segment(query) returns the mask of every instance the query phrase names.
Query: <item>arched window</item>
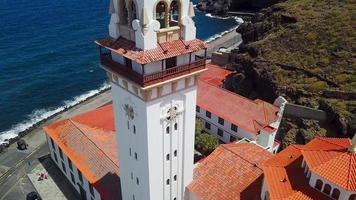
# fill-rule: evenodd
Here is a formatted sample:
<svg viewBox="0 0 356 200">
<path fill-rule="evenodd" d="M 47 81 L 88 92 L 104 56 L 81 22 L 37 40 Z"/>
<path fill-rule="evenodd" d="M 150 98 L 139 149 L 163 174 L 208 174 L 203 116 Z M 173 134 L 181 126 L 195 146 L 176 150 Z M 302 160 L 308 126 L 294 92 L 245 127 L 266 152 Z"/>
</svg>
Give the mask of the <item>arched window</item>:
<svg viewBox="0 0 356 200">
<path fill-rule="evenodd" d="M 120 23 L 124 25 L 127 25 L 128 23 L 128 11 L 127 9 L 125 0 L 121 0 L 120 3 Z"/>
<path fill-rule="evenodd" d="M 166 128 L 166 134 L 169 134 L 170 133 L 170 129 L 168 125 Z"/>
<path fill-rule="evenodd" d="M 327 183 L 324 187 L 323 192 L 324 193 L 329 195 L 331 191 L 331 186 L 328 184 Z"/>
<path fill-rule="evenodd" d="M 338 200 L 340 195 L 340 191 L 336 188 L 335 188 L 332 193 L 332 198 Z"/>
<path fill-rule="evenodd" d="M 160 23 L 160 27 L 161 29 L 163 28 L 167 28 L 168 15 L 167 10 L 167 6 L 165 2 L 163 1 L 162 1 L 158 3 L 156 7 L 156 20 Z"/>
<path fill-rule="evenodd" d="M 130 4 L 130 25 L 129 23 L 130 27 L 132 25 L 132 21 L 136 19 L 138 19 L 136 7 L 136 5 L 134 1 L 131 1 Z"/>
<path fill-rule="evenodd" d="M 180 4 L 177 0 L 174 0 L 171 2 L 170 9 L 169 15 L 170 13 L 169 23 L 170 27 L 174 26 L 178 26 L 180 19 Z"/>
<path fill-rule="evenodd" d="M 178 124 L 176 122 L 174 125 L 174 130 L 178 130 Z"/>
<path fill-rule="evenodd" d="M 322 188 L 323 182 L 319 179 L 317 179 L 315 186 L 316 189 L 321 190 Z"/>
<path fill-rule="evenodd" d="M 349 200 L 356 200 L 356 194 L 352 194 L 349 198 Z"/>
</svg>

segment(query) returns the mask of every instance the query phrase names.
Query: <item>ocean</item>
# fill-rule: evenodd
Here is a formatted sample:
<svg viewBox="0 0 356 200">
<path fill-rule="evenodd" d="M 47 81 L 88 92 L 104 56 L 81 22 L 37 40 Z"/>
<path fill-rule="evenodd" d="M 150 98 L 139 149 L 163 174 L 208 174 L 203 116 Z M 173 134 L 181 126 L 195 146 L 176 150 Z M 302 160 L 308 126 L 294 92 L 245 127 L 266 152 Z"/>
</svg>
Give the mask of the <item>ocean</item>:
<svg viewBox="0 0 356 200">
<path fill-rule="evenodd" d="M 1 0 L 0 5 L 0 143 L 9 138 L 17 136 L 21 132 L 31 127 L 37 123 L 67 108 L 77 104 L 109 87 L 106 81 L 105 73 L 99 67 L 99 52 L 93 40 L 107 36 L 109 19 L 108 8 L 109 0 L 93 0 L 89 1 L 79 0 L 74 1 L 70 0 L 30 0 Z M 232 30 L 238 26 L 240 20 L 236 18 L 223 18 L 213 17 L 197 11 L 195 19 L 197 30 L 197 37 L 202 40 L 211 41 L 225 33 Z"/>
</svg>

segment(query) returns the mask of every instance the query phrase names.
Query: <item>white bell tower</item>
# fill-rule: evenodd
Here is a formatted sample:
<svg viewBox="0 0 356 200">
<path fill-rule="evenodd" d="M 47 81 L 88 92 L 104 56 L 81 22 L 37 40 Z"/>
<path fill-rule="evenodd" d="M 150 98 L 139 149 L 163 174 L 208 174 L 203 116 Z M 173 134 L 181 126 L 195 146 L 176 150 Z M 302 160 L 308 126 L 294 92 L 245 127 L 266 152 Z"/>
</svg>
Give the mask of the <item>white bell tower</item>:
<svg viewBox="0 0 356 200">
<path fill-rule="evenodd" d="M 187 0 L 111 0 L 109 11 L 111 15 L 109 27 L 109 37 L 95 41 L 100 47 L 101 66 L 106 71 L 111 83 L 115 118 L 116 134 L 118 149 L 122 199 L 127 200 L 180 200 L 185 199 L 185 188 L 193 179 L 194 140 L 197 79 L 200 73 L 206 70 L 205 66 L 206 46 L 204 42 L 195 38 L 196 30 L 193 20 L 194 14 L 193 4 Z M 204 56 L 198 57 L 198 53 Z"/>
</svg>

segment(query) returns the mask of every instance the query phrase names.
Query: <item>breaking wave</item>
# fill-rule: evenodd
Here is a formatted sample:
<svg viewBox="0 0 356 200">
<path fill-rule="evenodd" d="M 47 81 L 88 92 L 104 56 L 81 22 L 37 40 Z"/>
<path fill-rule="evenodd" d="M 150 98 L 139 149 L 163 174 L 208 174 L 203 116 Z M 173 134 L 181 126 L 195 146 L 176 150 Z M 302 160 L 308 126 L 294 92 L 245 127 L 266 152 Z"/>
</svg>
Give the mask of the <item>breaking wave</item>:
<svg viewBox="0 0 356 200">
<path fill-rule="evenodd" d="M 239 26 L 240 25 L 244 22 L 242 18 L 238 17 L 224 17 L 214 16 L 210 14 L 206 14 L 205 16 L 213 18 L 224 19 L 234 18 L 238 24 L 238 25 L 231 28 L 227 30 L 220 33 L 214 35 L 205 40 L 205 42 L 209 43 L 215 40 L 224 36 L 224 35 L 236 30 Z"/>
<path fill-rule="evenodd" d="M 10 129 L 6 131 L 0 132 L 0 144 L 7 143 L 9 139 L 17 137 L 19 133 L 26 131 L 29 129 L 33 128 L 36 124 L 40 123 L 49 118 L 67 109 L 79 104 L 80 103 L 92 97 L 97 95 L 107 89 L 111 87 L 110 86 L 109 84 L 105 82 L 98 88 L 99 89 L 91 90 L 81 95 L 74 97 L 73 99 L 64 101 L 62 105 L 58 107 L 54 108 L 46 109 L 41 109 L 33 111 L 29 116 L 28 114 L 28 120 L 22 122 L 15 125 Z"/>
</svg>

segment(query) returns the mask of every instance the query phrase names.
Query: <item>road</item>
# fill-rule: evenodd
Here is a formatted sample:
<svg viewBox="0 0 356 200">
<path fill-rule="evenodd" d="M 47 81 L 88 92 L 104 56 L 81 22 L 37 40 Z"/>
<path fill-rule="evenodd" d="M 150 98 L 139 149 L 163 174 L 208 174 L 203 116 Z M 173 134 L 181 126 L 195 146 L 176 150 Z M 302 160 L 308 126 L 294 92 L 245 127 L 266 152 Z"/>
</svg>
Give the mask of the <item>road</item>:
<svg viewBox="0 0 356 200">
<path fill-rule="evenodd" d="M 48 147 L 46 143 L 44 143 L 30 153 L 26 155 L 23 159 L 19 160 L 16 164 L 0 177 L 0 200 L 7 199 L 5 200 L 16 199 L 25 199 L 27 193 L 35 190 L 31 184 L 27 177 L 27 173 L 33 169 L 33 167 L 39 164 L 38 158 L 47 155 L 49 152 Z"/>
</svg>

